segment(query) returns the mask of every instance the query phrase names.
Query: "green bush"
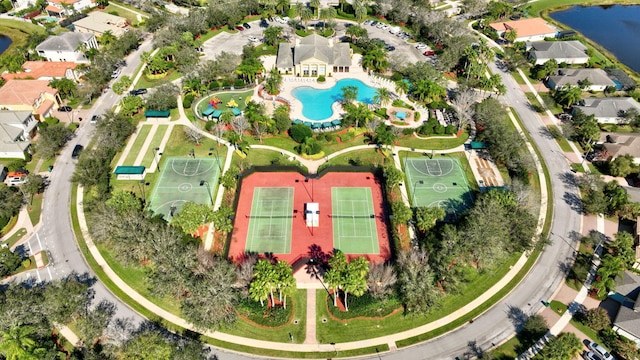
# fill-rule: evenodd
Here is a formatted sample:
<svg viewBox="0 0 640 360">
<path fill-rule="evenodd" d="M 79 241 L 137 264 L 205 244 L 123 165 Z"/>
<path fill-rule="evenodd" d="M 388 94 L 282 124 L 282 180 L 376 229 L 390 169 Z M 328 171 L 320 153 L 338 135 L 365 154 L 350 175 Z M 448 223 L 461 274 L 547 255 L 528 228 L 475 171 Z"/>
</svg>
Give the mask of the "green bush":
<svg viewBox="0 0 640 360">
<path fill-rule="evenodd" d="M 77 123 L 73 122 L 75 123 L 70 123 L 67 127 L 73 131 L 77 130 L 78 126 L 79 128 L 79 123 Z"/>
<path fill-rule="evenodd" d="M 21 263 L 21 259 L 20 255 L 12 251 L 8 248 L 2 248 L 0 251 L 0 277 L 4 277 L 13 273 L 19 267 Z M 28 259 L 24 261 L 30 261 Z"/>
<path fill-rule="evenodd" d="M 345 142 L 353 139 L 354 137 L 354 133 L 350 132 L 345 132 L 347 133 L 341 134 L 340 133 L 339 137 L 342 142 Z"/>
<path fill-rule="evenodd" d="M 205 130 L 208 131 L 212 131 L 216 124 L 214 121 L 213 121 L 210 120 L 205 123 Z"/>
<path fill-rule="evenodd" d="M 417 128 L 417 132 L 422 135 L 430 135 L 434 133 L 434 126 L 430 125 L 432 124 L 426 123 L 428 124 L 421 125 L 421 126 Z"/>
<path fill-rule="evenodd" d="M 396 107 L 400 107 L 409 109 L 414 110 L 414 107 L 406 103 L 400 99 L 396 99 L 392 102 L 392 106 Z"/>
<path fill-rule="evenodd" d="M 412 128 L 404 128 L 402 132 L 403 132 L 404 135 L 412 135 L 414 131 L 414 129 Z"/>
<path fill-rule="evenodd" d="M 20 170 L 25 168 L 27 162 L 25 160 L 21 159 L 15 159 L 17 160 L 13 160 L 6 164 L 8 170 L 11 171 L 15 171 Z"/>
<path fill-rule="evenodd" d="M 445 126 L 441 125 L 442 124 L 437 124 L 434 128 L 434 133 L 438 135 L 443 135 L 445 132 Z"/>
<path fill-rule="evenodd" d="M 334 307 L 329 297 L 328 300 L 329 304 L 329 309 L 332 315 L 340 319 L 350 319 L 358 317 L 362 317 L 373 318 L 386 316 L 402 306 L 401 302 L 397 298 L 392 295 L 382 300 L 376 299 L 368 293 L 363 294 L 365 295 L 359 296 L 348 295 L 348 301 L 349 311 L 347 312 L 340 311 L 339 307 Z"/>
<path fill-rule="evenodd" d="M 402 74 L 398 72 L 394 72 L 391 77 L 391 80 L 395 81 L 399 81 L 403 79 L 403 78 Z"/>
<path fill-rule="evenodd" d="M 311 129 L 307 126 L 303 124 L 296 124 L 291 126 L 289 130 L 289 134 L 292 139 L 298 143 L 302 143 L 304 142 L 306 138 L 308 138 L 312 137 L 312 133 Z"/>
<path fill-rule="evenodd" d="M 385 119 L 388 119 L 389 117 L 387 113 L 387 109 L 385 108 L 379 108 L 374 111 L 374 113 L 381 117 Z"/>
<path fill-rule="evenodd" d="M 334 142 L 335 140 L 335 135 L 330 133 L 326 133 L 325 136 L 325 140 L 328 142 Z"/>
<path fill-rule="evenodd" d="M 185 96 L 183 100 L 183 107 L 186 108 L 190 108 L 194 100 L 194 96 L 191 94 L 189 94 Z"/>
<path fill-rule="evenodd" d="M 457 129 L 456 128 L 454 125 L 447 125 L 445 129 L 445 134 L 450 135 L 451 135 L 455 134 Z"/>
<path fill-rule="evenodd" d="M 48 125 L 55 125 L 59 123 L 61 121 L 57 118 L 53 117 L 47 117 L 45 120 Z"/>
<path fill-rule="evenodd" d="M 31 259 L 29 258 L 27 258 L 22 261 L 22 267 L 26 269 L 27 268 L 31 265 Z"/>
<path fill-rule="evenodd" d="M 240 79 L 236 79 L 234 82 L 233 86 L 238 87 L 242 87 L 246 85 L 244 81 Z"/>
<path fill-rule="evenodd" d="M 292 304 L 287 305 L 289 306 L 285 310 L 282 306 L 278 306 L 271 308 L 268 307 L 266 301 L 264 306 L 261 306 L 260 303 L 244 297 L 241 301 L 237 309 L 243 315 L 253 322 L 260 325 L 270 327 L 275 327 L 282 326 L 288 323 L 292 315 Z"/>
<path fill-rule="evenodd" d="M 46 122 L 39 122 L 37 126 L 39 130 L 45 129 L 50 125 Z"/>
<path fill-rule="evenodd" d="M 421 116 L 421 113 L 417 111 L 415 111 L 414 114 L 414 119 L 416 122 L 420 120 Z"/>
<path fill-rule="evenodd" d="M 323 75 L 319 75 L 317 79 L 318 82 L 324 82 L 326 81 L 326 77 Z"/>
</svg>

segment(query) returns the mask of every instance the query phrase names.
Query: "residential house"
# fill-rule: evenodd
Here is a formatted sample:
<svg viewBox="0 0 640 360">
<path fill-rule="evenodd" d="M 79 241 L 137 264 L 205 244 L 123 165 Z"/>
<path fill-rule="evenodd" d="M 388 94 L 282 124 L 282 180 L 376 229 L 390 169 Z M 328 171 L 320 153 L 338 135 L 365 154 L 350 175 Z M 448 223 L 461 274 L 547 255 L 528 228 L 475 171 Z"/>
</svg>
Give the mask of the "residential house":
<svg viewBox="0 0 640 360">
<path fill-rule="evenodd" d="M 22 65 L 23 71 L 16 73 L 10 73 L 6 72 L 2 74 L 2 78 L 6 81 L 17 79 L 25 79 L 50 80 L 60 78 L 67 78 L 77 82 L 78 76 L 75 70 L 77 64 L 73 62 L 62 62 L 40 61 L 27 61 Z"/>
<path fill-rule="evenodd" d="M 334 42 L 334 39 L 328 39 L 313 33 L 312 35 L 302 38 L 297 38 L 294 44 L 286 43 L 280 43 L 276 63 L 276 67 L 280 73 L 291 74 L 298 76 L 311 76 L 328 75 L 332 73 L 344 72 L 348 72 L 351 65 L 351 59 L 352 53 L 348 43 Z"/>
<path fill-rule="evenodd" d="M 617 278 L 615 293 L 608 295 L 621 304 L 613 322 L 613 330 L 620 335 L 633 341 L 640 347 L 640 304 L 637 300 L 640 293 L 640 276 L 639 276 L 627 270 Z"/>
<path fill-rule="evenodd" d="M 128 26 L 127 19 L 122 17 L 113 15 L 99 11 L 95 11 L 88 14 L 88 16 L 74 22 L 73 24 L 76 32 L 93 34 L 96 36 L 102 36 L 105 32 L 110 31 L 114 36 L 119 37 L 128 31 L 127 26 Z"/>
<path fill-rule="evenodd" d="M 25 159 L 25 154 L 29 148 L 31 140 L 36 131 L 38 122 L 30 111 L 16 111 L 0 110 L 0 158 L 12 158 Z"/>
<path fill-rule="evenodd" d="M 497 33 L 499 36 L 503 36 L 507 31 L 514 30 L 517 36 L 514 42 L 539 41 L 543 40 L 546 38 L 555 38 L 557 34 L 556 30 L 548 25 L 542 18 L 529 18 L 525 19 L 510 21 L 502 21 L 489 24 Z"/>
<path fill-rule="evenodd" d="M 535 60 L 534 65 L 541 65 L 552 59 L 556 60 L 558 64 L 562 63 L 571 64 L 584 64 L 589 61 L 589 57 L 586 52 L 587 48 L 581 42 L 573 40 L 575 41 L 544 41 L 530 42 L 526 43 L 527 50 L 529 51 L 529 58 Z"/>
<path fill-rule="evenodd" d="M 596 145 L 596 149 L 599 149 L 595 161 L 609 161 L 624 155 L 630 155 L 636 165 L 640 165 L 640 133 L 614 133 L 602 132 L 599 140 Z"/>
<path fill-rule="evenodd" d="M 81 12 L 87 9 L 94 7 L 96 5 L 90 0 L 47 0 L 48 5 L 52 7 L 51 9 L 57 9 L 62 10 L 61 15 L 69 15 Z M 49 11 L 49 9 L 46 10 Z"/>
<path fill-rule="evenodd" d="M 35 48 L 39 55 L 49 61 L 84 63 L 89 63 L 89 59 L 85 55 L 83 51 L 94 48 L 98 48 L 97 40 L 93 34 L 73 32 L 66 32 L 59 35 L 49 37 Z"/>
<path fill-rule="evenodd" d="M 580 104 L 573 107 L 573 111 L 580 110 L 587 115 L 594 115 L 595 119 L 600 123 L 607 124 L 620 124 L 625 122 L 624 114 L 631 109 L 636 109 L 640 115 L 640 104 L 630 97 L 608 97 L 606 98 L 584 98 Z"/>
<path fill-rule="evenodd" d="M 41 120 L 50 115 L 52 111 L 58 108 L 61 102 L 57 90 L 50 87 L 47 80 L 11 80 L 0 88 L 0 110 L 23 111 L 29 111 L 34 114 L 36 119 Z"/>
<path fill-rule="evenodd" d="M 586 81 L 588 85 L 582 88 L 586 91 L 603 91 L 608 87 L 615 87 L 616 85 L 614 81 L 610 79 L 606 72 L 601 69 L 592 68 L 586 69 L 574 69 L 566 68 L 556 70 L 555 75 L 550 76 L 547 82 L 547 86 L 551 89 L 556 90 L 566 86 L 580 86 L 580 83 Z"/>
</svg>

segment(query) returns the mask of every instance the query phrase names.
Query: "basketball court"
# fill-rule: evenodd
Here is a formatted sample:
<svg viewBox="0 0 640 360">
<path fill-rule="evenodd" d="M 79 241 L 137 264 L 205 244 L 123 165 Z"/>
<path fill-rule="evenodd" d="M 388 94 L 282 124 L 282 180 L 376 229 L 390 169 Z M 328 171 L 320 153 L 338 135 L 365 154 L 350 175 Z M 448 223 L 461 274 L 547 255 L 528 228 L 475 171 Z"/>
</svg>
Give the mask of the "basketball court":
<svg viewBox="0 0 640 360">
<path fill-rule="evenodd" d="M 379 253 L 375 214 L 372 197 L 371 188 L 365 187 L 332 187 L 332 215 L 334 249 L 338 249 L 347 254 L 375 254 Z"/>
<path fill-rule="evenodd" d="M 290 253 L 291 248 L 292 226 L 294 217 L 293 210 L 294 187 L 255 187 L 254 191 L 250 215 L 246 215 L 249 219 L 249 225 L 246 243 L 246 252 L 259 254 L 266 253 L 271 253 L 286 254 Z"/>
<path fill-rule="evenodd" d="M 464 171 L 460 163 L 459 159 L 448 157 L 439 157 L 434 159 L 418 158 L 409 158 L 405 160 L 405 171 L 407 180 L 406 184 L 411 204 L 415 207 L 432 207 L 437 206 L 443 208 L 447 213 L 452 214 L 460 213 L 473 204 L 473 196 Z"/>
<path fill-rule="evenodd" d="M 190 201 L 195 203 L 212 205 L 212 199 L 216 191 L 220 173 L 221 162 L 221 158 L 209 158 L 203 159 L 188 157 L 174 157 L 167 159 L 162 168 L 160 176 L 156 183 L 149 204 L 150 208 L 157 214 L 161 214 L 168 220 L 173 214 L 177 214 L 184 203 Z"/>
</svg>

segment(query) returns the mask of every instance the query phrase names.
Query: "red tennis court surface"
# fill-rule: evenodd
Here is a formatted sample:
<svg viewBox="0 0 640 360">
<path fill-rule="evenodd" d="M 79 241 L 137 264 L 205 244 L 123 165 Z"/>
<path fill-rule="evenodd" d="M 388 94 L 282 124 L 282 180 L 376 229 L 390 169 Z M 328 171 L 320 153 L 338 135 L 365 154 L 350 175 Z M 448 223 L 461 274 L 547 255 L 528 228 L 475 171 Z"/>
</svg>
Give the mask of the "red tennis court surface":
<svg viewBox="0 0 640 360">
<path fill-rule="evenodd" d="M 306 257 L 312 244 L 319 246 L 324 253 L 331 253 L 333 249 L 333 232 L 332 219 L 329 215 L 332 211 L 332 187 L 351 187 L 358 188 L 367 187 L 371 189 L 374 210 L 376 217 L 375 223 L 378 235 L 379 254 L 346 254 L 350 257 L 365 256 L 370 262 L 377 263 L 385 261 L 390 258 L 391 254 L 386 221 L 387 216 L 384 212 L 381 185 L 372 173 L 361 173 L 330 172 L 318 179 L 309 179 L 306 183 L 304 176 L 297 172 L 256 172 L 242 179 L 242 183 L 228 255 L 231 260 L 236 261 L 240 260 L 244 257 L 250 218 L 246 217 L 251 213 L 252 199 L 255 187 L 288 187 L 294 189 L 293 207 L 295 215 L 292 226 L 291 252 L 287 254 L 273 254 L 277 259 L 284 260 L 291 264 Z M 320 216 L 319 227 L 307 228 L 304 216 L 304 204 L 311 202 L 319 202 Z"/>
</svg>

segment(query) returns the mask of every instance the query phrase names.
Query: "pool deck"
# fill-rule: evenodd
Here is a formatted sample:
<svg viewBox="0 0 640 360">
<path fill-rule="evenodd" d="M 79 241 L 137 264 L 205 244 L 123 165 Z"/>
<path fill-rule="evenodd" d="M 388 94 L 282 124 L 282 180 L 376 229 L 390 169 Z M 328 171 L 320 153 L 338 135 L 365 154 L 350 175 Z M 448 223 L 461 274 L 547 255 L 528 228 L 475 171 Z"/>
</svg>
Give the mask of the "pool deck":
<svg viewBox="0 0 640 360">
<path fill-rule="evenodd" d="M 318 83 L 315 77 L 297 77 L 293 75 L 283 75 L 283 81 L 281 87 L 279 96 L 289 101 L 291 105 L 290 114 L 290 119 L 298 119 L 312 123 L 317 122 L 324 122 L 339 119 L 345 114 L 339 101 L 332 104 L 333 114 L 328 119 L 316 120 L 306 118 L 302 113 L 302 103 L 292 95 L 293 89 L 302 86 L 307 86 L 319 89 L 327 89 L 333 87 L 339 80 L 346 79 L 356 79 L 361 81 L 367 85 L 376 88 L 385 87 L 393 94 L 406 102 L 416 106 L 416 111 L 422 112 L 421 119 L 429 119 L 428 110 L 422 107 L 417 106 L 404 95 L 400 96 L 395 92 L 395 82 L 369 74 L 360 66 L 362 57 L 359 53 L 352 56 L 352 65 L 349 72 L 341 73 L 332 73 L 332 76 L 327 76 L 325 83 Z M 275 66 L 276 56 L 261 56 L 265 69 L 269 70 Z M 272 109 L 274 105 L 272 101 L 261 98 L 258 94 L 259 88 L 256 88 L 254 92 L 254 99 L 266 105 L 268 109 Z M 416 127 L 420 125 L 420 122 L 412 122 L 406 127 Z M 389 121 L 386 122 L 391 125 Z"/>
</svg>

